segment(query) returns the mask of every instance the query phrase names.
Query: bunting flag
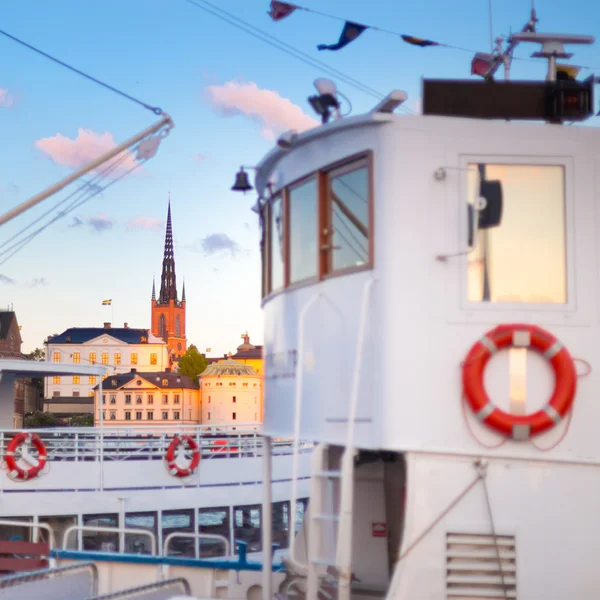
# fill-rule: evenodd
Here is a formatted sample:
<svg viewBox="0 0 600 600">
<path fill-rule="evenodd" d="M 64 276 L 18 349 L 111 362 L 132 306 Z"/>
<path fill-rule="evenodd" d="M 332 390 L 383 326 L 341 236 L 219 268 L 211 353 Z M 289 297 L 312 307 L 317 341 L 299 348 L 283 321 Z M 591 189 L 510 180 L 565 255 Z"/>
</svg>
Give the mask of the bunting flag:
<svg viewBox="0 0 600 600">
<path fill-rule="evenodd" d="M 478 75 L 484 77 L 487 75 L 494 63 L 496 58 L 493 54 L 477 52 L 472 60 L 471 67 L 471 74 Z"/>
<path fill-rule="evenodd" d="M 273 21 L 279 21 L 285 18 L 291 14 L 296 10 L 297 6 L 287 3 L 275 0 L 271 1 L 270 9 L 267 14 L 271 17 Z"/>
<path fill-rule="evenodd" d="M 437 46 L 441 45 L 440 43 L 433 41 L 412 36 L 406 35 L 401 34 L 401 38 L 406 42 L 412 45 L 423 47 L 432 46 Z"/>
<path fill-rule="evenodd" d="M 112 299 L 102 300 L 102 305 L 111 305 L 112 303 Z"/>
<path fill-rule="evenodd" d="M 346 46 L 360 36 L 368 27 L 368 26 L 346 21 L 338 42 L 332 45 L 320 44 L 316 47 L 319 51 L 328 50 L 336 51 Z"/>
</svg>

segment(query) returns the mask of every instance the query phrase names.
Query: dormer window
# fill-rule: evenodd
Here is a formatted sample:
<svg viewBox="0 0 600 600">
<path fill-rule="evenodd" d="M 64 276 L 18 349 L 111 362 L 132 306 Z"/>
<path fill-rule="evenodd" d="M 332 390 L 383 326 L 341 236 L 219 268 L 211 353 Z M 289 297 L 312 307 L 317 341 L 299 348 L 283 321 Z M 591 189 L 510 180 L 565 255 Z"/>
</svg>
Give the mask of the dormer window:
<svg viewBox="0 0 600 600">
<path fill-rule="evenodd" d="M 168 386 L 168 379 L 164 378 L 163 380 L 162 378 L 162 386 L 165 387 L 163 386 Z"/>
</svg>

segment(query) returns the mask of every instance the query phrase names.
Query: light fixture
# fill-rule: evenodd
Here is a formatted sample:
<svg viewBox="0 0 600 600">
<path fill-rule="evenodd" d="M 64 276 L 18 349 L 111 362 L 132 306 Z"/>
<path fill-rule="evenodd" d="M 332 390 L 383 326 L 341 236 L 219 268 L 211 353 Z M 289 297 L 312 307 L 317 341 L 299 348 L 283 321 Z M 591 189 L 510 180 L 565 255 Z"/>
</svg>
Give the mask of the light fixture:
<svg viewBox="0 0 600 600">
<path fill-rule="evenodd" d="M 277 145 L 280 149 L 284 151 L 288 151 L 292 148 L 298 137 L 298 132 L 295 130 L 289 130 L 281 135 L 277 140 Z"/>
<path fill-rule="evenodd" d="M 310 105 L 321 118 L 323 124 L 327 123 L 331 116 L 331 109 L 335 109 L 338 119 L 340 116 L 340 104 L 337 98 L 337 86 L 333 81 L 322 78 L 318 78 L 313 83 L 319 94 L 308 98 Z"/>
<path fill-rule="evenodd" d="M 248 177 L 248 173 L 245 171 L 243 165 L 236 174 L 235 182 L 231 189 L 234 191 L 242 191 L 245 193 L 253 188 L 249 181 Z"/>
<path fill-rule="evenodd" d="M 403 91 L 399 90 L 393 90 L 380 102 L 373 108 L 371 112 L 376 113 L 386 113 L 390 114 L 393 113 L 395 109 L 406 101 L 408 97 L 407 93 Z"/>
</svg>

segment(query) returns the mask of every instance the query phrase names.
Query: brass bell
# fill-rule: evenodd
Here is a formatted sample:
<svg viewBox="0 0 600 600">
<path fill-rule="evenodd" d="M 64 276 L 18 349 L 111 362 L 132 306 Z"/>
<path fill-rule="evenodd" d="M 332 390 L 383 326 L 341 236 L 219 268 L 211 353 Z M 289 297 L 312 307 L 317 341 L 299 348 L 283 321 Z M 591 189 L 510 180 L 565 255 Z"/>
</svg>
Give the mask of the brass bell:
<svg viewBox="0 0 600 600">
<path fill-rule="evenodd" d="M 237 172 L 235 182 L 231 189 L 234 191 L 241 191 L 245 192 L 253 189 L 252 185 L 249 183 L 248 174 L 244 171 L 243 167 Z"/>
</svg>

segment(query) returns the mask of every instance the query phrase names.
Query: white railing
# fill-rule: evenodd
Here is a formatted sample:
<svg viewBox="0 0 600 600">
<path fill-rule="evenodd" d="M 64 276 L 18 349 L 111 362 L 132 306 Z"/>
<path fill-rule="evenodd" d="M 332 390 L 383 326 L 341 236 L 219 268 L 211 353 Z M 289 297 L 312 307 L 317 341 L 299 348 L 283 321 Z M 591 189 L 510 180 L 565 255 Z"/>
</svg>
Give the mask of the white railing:
<svg viewBox="0 0 600 600">
<path fill-rule="evenodd" d="M 69 538 L 73 532 L 91 532 L 115 534 L 116 535 L 120 534 L 118 543 L 119 549 L 119 553 L 123 553 L 125 549 L 125 541 L 124 536 L 129 534 L 146 536 L 150 538 L 151 546 L 151 555 L 155 555 L 157 547 L 156 537 L 153 532 L 145 529 L 110 527 L 79 525 L 73 525 L 66 530 L 63 535 L 62 550 L 68 550 Z M 81 536 L 78 536 L 77 548 L 81 551 L 83 549 Z"/>
<path fill-rule="evenodd" d="M 119 461 L 164 460 L 165 454 L 174 437 L 184 435 L 194 438 L 200 448 L 202 460 L 210 459 L 261 456 L 263 449 L 262 433 L 255 425 L 241 424 L 236 426 L 226 425 L 209 427 L 202 425 L 157 426 L 151 427 L 146 426 L 86 428 L 30 429 L 26 431 L 39 435 L 46 447 L 49 461 L 100 462 Z M 0 430 L 0 463 L 5 459 L 7 447 L 11 440 L 21 430 Z M 280 440 L 272 443 L 274 455 L 293 454 L 293 440 Z M 312 447 L 310 443 L 302 447 Z"/>
<path fill-rule="evenodd" d="M 221 542 L 224 547 L 224 552 L 223 556 L 230 556 L 230 544 L 228 539 L 221 535 L 211 534 L 180 532 L 173 532 L 168 535 L 164 541 L 163 556 L 169 556 L 168 551 L 171 540 L 175 538 L 190 538 L 195 540 L 195 557 L 199 559 L 200 553 L 200 546 L 199 542 L 203 540 L 211 540 Z"/>
</svg>

